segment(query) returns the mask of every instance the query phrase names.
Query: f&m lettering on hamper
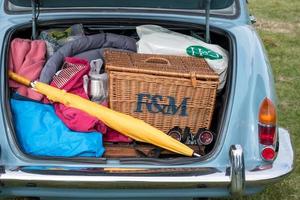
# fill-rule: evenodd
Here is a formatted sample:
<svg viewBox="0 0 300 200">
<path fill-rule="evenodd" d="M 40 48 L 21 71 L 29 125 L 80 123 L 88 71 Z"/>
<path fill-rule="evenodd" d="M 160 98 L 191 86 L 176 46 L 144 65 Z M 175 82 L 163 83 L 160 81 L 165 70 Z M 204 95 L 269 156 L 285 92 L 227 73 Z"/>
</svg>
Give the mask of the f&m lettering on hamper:
<svg viewBox="0 0 300 200">
<path fill-rule="evenodd" d="M 185 97 L 183 99 L 179 105 L 175 103 L 177 103 L 174 97 L 169 96 L 153 95 L 146 93 L 141 93 L 137 94 L 137 106 L 135 112 L 141 112 L 145 111 L 144 107 L 145 108 L 147 109 L 145 110 L 151 113 L 161 113 L 165 115 L 173 115 L 178 114 L 181 116 L 188 116 L 187 109 L 187 101 L 191 98 Z M 168 104 L 160 103 L 164 100 L 167 100 Z"/>
</svg>

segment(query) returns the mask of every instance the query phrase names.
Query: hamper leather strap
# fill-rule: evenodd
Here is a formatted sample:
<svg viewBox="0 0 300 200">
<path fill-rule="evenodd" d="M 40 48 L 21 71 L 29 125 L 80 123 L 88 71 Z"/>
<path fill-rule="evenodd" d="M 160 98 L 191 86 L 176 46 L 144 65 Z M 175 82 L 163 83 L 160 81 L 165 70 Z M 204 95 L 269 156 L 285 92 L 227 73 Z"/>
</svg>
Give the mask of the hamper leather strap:
<svg viewBox="0 0 300 200">
<path fill-rule="evenodd" d="M 190 72 L 191 76 L 192 87 L 193 86 L 195 88 L 197 84 L 196 73 L 197 72 Z"/>
</svg>

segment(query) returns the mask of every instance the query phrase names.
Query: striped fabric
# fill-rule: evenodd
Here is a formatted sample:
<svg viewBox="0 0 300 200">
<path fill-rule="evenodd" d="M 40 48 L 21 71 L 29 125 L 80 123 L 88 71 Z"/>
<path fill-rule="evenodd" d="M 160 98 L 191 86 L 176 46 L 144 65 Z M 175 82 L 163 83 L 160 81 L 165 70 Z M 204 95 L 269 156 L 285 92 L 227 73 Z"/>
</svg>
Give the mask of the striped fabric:
<svg viewBox="0 0 300 200">
<path fill-rule="evenodd" d="M 67 82 L 68 84 L 68 80 L 69 81 L 78 73 L 87 66 L 84 64 L 77 64 L 66 62 L 65 62 L 61 70 L 53 77 L 53 80 L 52 85 L 53 83 L 57 86 L 56 87 L 60 89 L 64 87 Z"/>
</svg>

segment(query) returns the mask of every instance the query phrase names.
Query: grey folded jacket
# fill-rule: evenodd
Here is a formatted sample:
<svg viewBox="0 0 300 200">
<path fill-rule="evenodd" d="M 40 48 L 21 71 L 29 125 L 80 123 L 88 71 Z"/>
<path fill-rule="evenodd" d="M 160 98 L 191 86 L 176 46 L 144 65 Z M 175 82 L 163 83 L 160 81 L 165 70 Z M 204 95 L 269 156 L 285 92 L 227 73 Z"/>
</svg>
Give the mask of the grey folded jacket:
<svg viewBox="0 0 300 200">
<path fill-rule="evenodd" d="M 109 33 L 103 33 L 89 36 L 84 36 L 76 40 L 66 44 L 53 54 L 46 63 L 40 74 L 40 81 L 49 84 L 55 74 L 61 67 L 64 61 L 64 57 L 71 57 L 84 52 L 93 50 L 97 49 L 108 48 L 113 48 L 127 50 L 136 52 L 137 49 L 136 44 L 136 40 L 127 36 L 120 35 Z M 98 52 L 102 53 L 102 51 L 96 51 Z"/>
</svg>

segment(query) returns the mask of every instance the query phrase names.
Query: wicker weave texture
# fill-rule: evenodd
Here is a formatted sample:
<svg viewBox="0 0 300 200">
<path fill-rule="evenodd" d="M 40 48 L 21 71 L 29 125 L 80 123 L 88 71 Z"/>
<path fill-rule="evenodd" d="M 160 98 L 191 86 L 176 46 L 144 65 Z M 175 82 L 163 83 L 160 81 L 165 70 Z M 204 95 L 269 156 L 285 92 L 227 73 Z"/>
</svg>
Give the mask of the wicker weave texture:
<svg viewBox="0 0 300 200">
<path fill-rule="evenodd" d="M 122 112 L 143 120 L 148 123 L 161 130 L 167 132 L 175 126 L 183 127 L 190 127 L 193 133 L 196 133 L 199 128 L 209 128 L 211 121 L 214 108 L 218 83 L 218 77 L 207 65 L 202 59 L 197 59 L 191 58 L 191 61 L 186 61 L 190 57 L 168 56 L 158 56 L 158 60 L 163 63 L 147 63 L 146 67 L 136 63 L 141 63 L 141 60 L 146 60 L 150 58 L 155 61 L 155 56 L 151 55 L 117 52 L 105 52 L 106 69 L 109 75 L 109 99 L 110 107 L 114 110 Z M 172 60 L 174 58 L 181 61 L 180 65 Z M 204 68 L 199 70 L 195 64 L 200 61 L 199 68 Z M 165 62 L 161 58 L 167 57 Z M 192 63 L 191 69 L 187 67 Z M 190 75 L 195 73 L 195 77 Z M 134 70 L 139 67 L 138 71 Z M 165 71 L 167 67 L 169 71 Z M 169 77 L 168 72 L 171 74 Z M 195 68 L 196 70 L 190 70 Z"/>
</svg>

